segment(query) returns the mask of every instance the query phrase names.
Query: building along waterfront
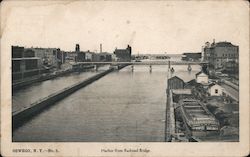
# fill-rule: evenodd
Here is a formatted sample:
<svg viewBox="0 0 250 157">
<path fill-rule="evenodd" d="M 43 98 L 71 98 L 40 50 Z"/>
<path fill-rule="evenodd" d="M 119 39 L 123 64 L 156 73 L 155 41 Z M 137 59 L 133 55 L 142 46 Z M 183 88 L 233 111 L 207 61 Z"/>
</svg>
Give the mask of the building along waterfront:
<svg viewBox="0 0 250 157">
<path fill-rule="evenodd" d="M 239 46 L 238 46 L 226 41 L 220 42 L 215 42 L 215 39 L 211 44 L 208 42 L 206 42 L 204 47 L 203 48 L 204 53 L 203 58 L 204 61 L 208 61 L 209 63 L 209 69 L 211 72 L 218 71 L 225 73 L 236 79 L 238 79 L 239 66 Z"/>
</svg>

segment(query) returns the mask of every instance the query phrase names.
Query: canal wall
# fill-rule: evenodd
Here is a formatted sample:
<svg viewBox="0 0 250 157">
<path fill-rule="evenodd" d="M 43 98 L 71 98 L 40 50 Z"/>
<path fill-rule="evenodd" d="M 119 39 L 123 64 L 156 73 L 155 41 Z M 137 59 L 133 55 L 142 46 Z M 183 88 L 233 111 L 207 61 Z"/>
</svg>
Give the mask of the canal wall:
<svg viewBox="0 0 250 157">
<path fill-rule="evenodd" d="M 124 64 L 122 65 L 118 65 L 118 70 L 120 70 L 129 65 L 132 65 L 130 64 Z"/>
<path fill-rule="evenodd" d="M 166 142 L 170 142 L 172 141 L 172 137 L 176 136 L 175 135 L 175 118 L 174 105 L 173 101 L 172 90 L 166 90 L 168 91 L 167 94 L 166 112 L 165 131 L 165 140 Z"/>
<path fill-rule="evenodd" d="M 113 68 L 112 68 L 105 71 L 87 79 L 83 81 L 66 88 L 65 88 L 42 99 L 38 100 L 38 101 L 31 104 L 28 107 L 24 108 L 23 109 L 12 113 L 12 128 L 15 129 L 22 125 L 23 123 L 27 121 L 32 117 L 36 115 L 42 111 L 43 110 L 51 106 L 56 102 L 62 99 L 76 91 L 88 85 L 106 75 L 114 70 Z M 119 69 L 126 67 L 124 66 L 120 68 Z"/>
</svg>

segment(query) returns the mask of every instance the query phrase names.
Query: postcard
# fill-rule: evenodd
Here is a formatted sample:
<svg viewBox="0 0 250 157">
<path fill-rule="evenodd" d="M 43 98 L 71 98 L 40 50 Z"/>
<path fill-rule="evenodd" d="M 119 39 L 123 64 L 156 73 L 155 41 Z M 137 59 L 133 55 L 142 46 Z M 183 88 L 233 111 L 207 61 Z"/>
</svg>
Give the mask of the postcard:
<svg viewBox="0 0 250 157">
<path fill-rule="evenodd" d="M 144 156 L 247 156 L 249 152 L 249 3 L 245 1 L 194 1 L 111 1 L 97 1 L 55 0 L 49 1 L 15 0 L 1 1 L 1 127 L 1 156 Z"/>
</svg>

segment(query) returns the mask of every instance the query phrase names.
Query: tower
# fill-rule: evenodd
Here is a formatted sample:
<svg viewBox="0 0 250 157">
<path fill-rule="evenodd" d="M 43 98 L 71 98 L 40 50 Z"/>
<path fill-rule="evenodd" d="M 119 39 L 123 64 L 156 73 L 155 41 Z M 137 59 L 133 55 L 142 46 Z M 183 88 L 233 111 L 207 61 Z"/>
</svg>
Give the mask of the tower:
<svg viewBox="0 0 250 157">
<path fill-rule="evenodd" d="M 100 53 L 102 53 L 102 44 L 100 44 Z"/>
<path fill-rule="evenodd" d="M 75 50 L 76 54 L 75 58 L 75 62 L 78 62 L 79 60 L 79 59 L 80 45 L 78 44 L 76 44 Z"/>
<path fill-rule="evenodd" d="M 76 44 L 75 50 L 76 52 L 80 52 L 80 45 L 78 44 Z"/>
</svg>

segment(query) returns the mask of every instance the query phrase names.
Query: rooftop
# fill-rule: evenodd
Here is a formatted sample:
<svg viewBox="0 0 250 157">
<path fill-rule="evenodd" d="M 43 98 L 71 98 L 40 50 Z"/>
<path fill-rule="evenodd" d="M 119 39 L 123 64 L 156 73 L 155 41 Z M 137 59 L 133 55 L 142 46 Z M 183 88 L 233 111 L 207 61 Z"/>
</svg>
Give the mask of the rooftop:
<svg viewBox="0 0 250 157">
<path fill-rule="evenodd" d="M 221 42 L 213 43 L 212 42 L 211 47 L 236 47 L 236 45 L 234 45 L 230 42 L 225 41 Z"/>
<path fill-rule="evenodd" d="M 168 79 L 169 80 L 176 79 L 180 80 L 184 82 L 182 79 L 177 76 L 174 76 Z"/>
<path fill-rule="evenodd" d="M 172 89 L 173 94 L 192 94 L 191 91 L 191 89 Z"/>
<path fill-rule="evenodd" d="M 12 58 L 12 60 L 37 60 L 42 58 L 36 57 L 24 57 L 22 58 Z"/>
<path fill-rule="evenodd" d="M 196 77 L 201 74 L 203 74 L 208 75 L 206 74 L 202 71 L 201 71 L 197 73 L 196 72 Z"/>
</svg>

